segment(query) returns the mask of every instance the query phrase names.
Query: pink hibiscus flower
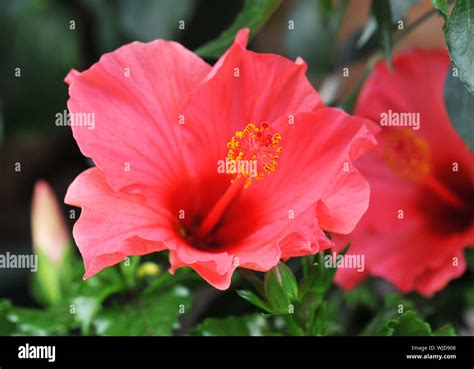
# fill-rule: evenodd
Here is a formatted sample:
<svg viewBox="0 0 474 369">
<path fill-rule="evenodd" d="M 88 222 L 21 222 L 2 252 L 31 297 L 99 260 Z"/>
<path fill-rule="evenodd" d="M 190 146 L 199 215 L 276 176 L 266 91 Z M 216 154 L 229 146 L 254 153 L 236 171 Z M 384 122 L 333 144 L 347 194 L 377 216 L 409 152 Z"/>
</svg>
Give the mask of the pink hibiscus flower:
<svg viewBox="0 0 474 369">
<path fill-rule="evenodd" d="M 463 249 L 474 244 L 474 156 L 456 132 L 449 119 L 444 102 L 444 82 L 450 63 L 447 53 L 443 51 L 425 51 L 417 50 L 400 55 L 394 59 L 394 72 L 390 72 L 385 63 L 379 63 L 363 88 L 357 106 L 356 115 L 370 119 L 385 126 L 377 137 L 379 144 L 376 150 L 358 160 L 356 164 L 371 185 L 370 207 L 352 234 L 335 238 L 339 249 L 349 240 L 353 241 L 348 254 L 365 256 L 365 272 L 358 272 L 354 269 L 341 269 L 337 272 L 336 281 L 345 288 L 352 288 L 369 275 L 382 277 L 390 281 L 403 292 L 416 291 L 428 296 L 441 289 L 452 279 L 461 276 L 466 268 Z M 396 122 L 413 124 L 403 127 L 389 126 Z"/>
<path fill-rule="evenodd" d="M 237 267 L 267 272 L 282 259 L 315 253 L 333 245 L 322 230 L 346 233 L 352 230 L 368 206 L 369 186 L 350 162 L 374 145 L 375 141 L 361 119 L 348 116 L 341 110 L 327 108 L 305 77 L 306 66 L 301 59 L 294 62 L 276 55 L 255 53 L 245 49 L 249 31 L 243 28 L 238 34 L 234 43 L 213 67 L 177 43 L 159 40 L 144 44 L 134 42 L 102 57 L 100 61 L 84 72 L 71 71 L 66 78 L 69 88 L 68 108 L 73 117 L 93 112 L 94 124 L 72 124 L 73 134 L 83 154 L 92 158 L 96 166 L 80 174 L 69 187 L 65 202 L 82 208 L 81 218 L 75 224 L 73 235 L 84 259 L 87 278 L 129 256 L 168 250 L 172 271 L 187 265 L 218 289 L 229 288 L 232 274 Z"/>
</svg>

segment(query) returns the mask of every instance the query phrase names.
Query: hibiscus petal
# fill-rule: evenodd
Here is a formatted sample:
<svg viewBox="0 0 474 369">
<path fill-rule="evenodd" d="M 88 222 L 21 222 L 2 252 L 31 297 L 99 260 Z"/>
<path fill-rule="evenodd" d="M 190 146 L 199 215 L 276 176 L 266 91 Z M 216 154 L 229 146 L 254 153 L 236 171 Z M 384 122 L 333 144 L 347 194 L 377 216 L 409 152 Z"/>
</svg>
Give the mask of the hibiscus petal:
<svg viewBox="0 0 474 369">
<path fill-rule="evenodd" d="M 255 234 L 249 234 L 248 239 L 258 238 L 260 244 L 279 246 L 283 258 L 306 254 L 314 253 L 332 246 L 332 244 L 325 236 L 321 229 L 350 231 L 368 208 L 369 188 L 366 181 L 352 165 L 352 161 L 375 144 L 375 140 L 364 124 L 364 120 L 353 118 L 338 109 L 323 108 L 313 113 L 302 113 L 295 116 L 295 123 L 290 126 L 284 117 L 274 128 L 283 135 L 281 159 L 275 172 L 268 175 L 261 180 L 254 181 L 249 188 L 242 193 L 238 203 L 227 211 L 226 217 L 222 219 L 217 236 L 229 240 L 231 235 L 244 229 L 251 229 L 249 222 L 259 223 Z M 326 211 L 320 211 L 324 202 Z M 345 170 L 346 163 L 349 169 Z"/>
<path fill-rule="evenodd" d="M 251 185 L 246 195 L 265 200 L 265 205 L 256 217 L 268 220 L 287 219 L 290 211 L 296 216 L 305 212 L 309 204 L 316 204 L 321 200 L 331 207 L 332 217 L 330 223 L 326 213 L 322 223 L 327 226 L 344 223 L 352 228 L 366 210 L 369 196 L 369 189 L 364 178 L 352 167 L 352 161 L 376 144 L 375 140 L 364 124 L 364 120 L 351 117 L 339 109 L 323 108 L 315 112 L 296 115 L 294 124 L 289 124 L 284 118 L 274 127 L 283 137 L 282 141 L 283 151 L 276 171 Z M 352 196 L 354 200 L 344 203 L 348 196 Z M 346 166 L 352 170 L 346 171 Z"/>
<path fill-rule="evenodd" d="M 356 162 L 356 166 L 367 179 L 371 185 L 370 207 L 354 231 L 348 236 L 334 236 L 337 249 L 341 249 L 350 240 L 352 245 L 347 254 L 363 255 L 365 259 L 365 271 L 360 273 L 350 269 L 339 269 L 336 275 L 336 282 L 345 288 L 352 288 L 370 274 L 381 277 L 390 281 L 403 292 L 418 291 L 427 297 L 440 290 L 453 278 L 460 276 L 466 270 L 462 250 L 474 241 L 474 234 L 472 226 L 462 230 L 437 229 L 432 220 L 440 218 L 436 224 L 443 224 L 442 214 L 436 209 L 422 204 L 423 195 L 430 191 L 420 181 L 404 179 L 390 168 L 384 154 L 384 142 L 385 132 L 381 132 L 378 148 Z M 468 187 L 474 168 L 474 158 L 453 128 L 445 109 L 443 92 L 445 78 L 449 65 L 449 58 L 446 51 L 429 51 L 415 50 L 395 57 L 393 71 L 389 71 L 385 63 L 379 63 L 363 88 L 358 101 L 356 114 L 379 123 L 382 112 L 420 113 L 420 130 L 414 130 L 416 136 L 426 140 L 432 161 L 433 175 L 445 174 L 444 181 L 455 184 L 461 181 Z M 460 169 L 457 174 L 451 170 L 452 162 L 458 162 Z M 431 202 L 440 200 L 430 198 Z"/>
<path fill-rule="evenodd" d="M 169 218 L 166 213 L 147 204 L 141 195 L 114 191 L 106 182 L 104 174 L 98 168 L 92 168 L 80 174 L 69 187 L 65 200 L 68 204 L 82 207 L 81 216 L 74 226 L 73 235 L 79 249 L 83 257 L 86 270 L 85 279 L 107 267 L 123 261 L 126 256 L 147 254 L 165 249 L 165 240 L 171 236 L 170 231 Z"/>
<path fill-rule="evenodd" d="M 432 225 L 419 207 L 420 188 L 416 182 L 410 182 L 399 177 L 386 165 L 381 148 L 377 148 L 372 153 L 357 160 L 356 165 L 371 184 L 370 207 L 353 232 L 349 236 L 334 235 L 337 250 L 342 249 L 348 242 L 352 243 L 347 255 L 365 255 L 365 271 L 361 273 L 354 269 L 339 269 L 336 275 L 336 282 L 344 288 L 352 288 L 369 275 L 384 277 L 404 292 L 415 290 L 428 296 L 444 287 L 449 280 L 462 274 L 465 262 L 461 250 L 468 244 L 474 241 L 474 234 L 441 235 L 433 232 Z M 459 255 L 457 265 L 453 265 L 453 259 Z"/>
<path fill-rule="evenodd" d="M 227 153 L 226 144 L 237 130 L 242 129 L 249 122 L 259 123 L 262 121 L 275 122 L 281 117 L 303 111 L 312 111 L 324 105 L 321 99 L 305 76 L 306 67 L 300 60 L 296 63 L 280 56 L 272 54 L 260 54 L 244 49 L 249 31 L 243 28 L 238 34 L 234 43 L 215 65 L 204 83 L 192 94 L 184 105 L 182 114 L 186 117 L 186 133 L 188 137 L 189 147 L 197 167 L 204 163 L 224 159 Z M 206 150 L 197 151 L 195 147 L 206 147 Z"/>
<path fill-rule="evenodd" d="M 178 248 L 179 251 L 171 250 L 169 256 L 171 265 L 170 272 L 174 273 L 176 269 L 187 266 L 192 268 L 203 278 L 210 284 L 216 288 L 222 290 L 229 288 L 231 281 L 232 275 L 237 266 L 233 264 L 233 257 L 226 252 L 218 253 L 212 253 L 198 250 L 186 244 L 182 243 Z"/>
<path fill-rule="evenodd" d="M 103 170 L 110 185 L 116 190 L 135 183 L 147 184 L 160 188 L 169 183 L 186 168 L 181 148 L 180 109 L 186 98 L 203 80 L 211 68 L 198 57 L 177 43 L 159 40 L 148 43 L 134 42 L 102 56 L 100 61 L 84 72 L 71 71 L 66 78 L 69 88 L 69 96 L 68 107 L 71 114 L 94 113 L 95 117 L 92 125 L 73 125 L 73 134 L 83 154 L 92 158 L 98 167 Z"/>
<path fill-rule="evenodd" d="M 236 268 L 241 267 L 261 271 L 268 271 L 279 262 L 281 255 L 280 250 L 277 244 L 274 229 L 268 226 L 254 233 L 249 237 L 239 241 L 231 245 L 224 246 L 216 250 L 201 250 L 186 242 L 178 241 L 178 245 L 175 250 L 170 251 L 171 272 L 181 267 L 187 266 L 192 268 L 206 280 L 210 284 L 219 289 L 227 289 L 231 282 L 232 275 Z"/>
<path fill-rule="evenodd" d="M 414 50 L 400 55 L 395 58 L 393 64 L 393 70 L 388 68 L 386 63 L 378 63 L 362 89 L 356 108 L 356 115 L 372 120 L 378 124 L 381 119 L 381 114 L 390 111 L 397 113 L 419 113 L 419 129 L 414 131 L 426 139 L 432 147 L 443 147 L 443 150 L 432 150 L 431 154 L 435 163 L 440 163 L 452 162 L 451 158 L 462 156 L 468 161 L 472 161 L 472 154 L 467 146 L 454 129 L 450 121 L 444 102 L 444 87 L 446 75 L 450 64 L 449 56 L 445 50 Z M 470 168 L 474 169 L 474 163 Z M 417 86 L 412 88 L 406 86 Z"/>
<path fill-rule="evenodd" d="M 281 239 L 279 240 L 278 245 L 281 250 L 283 259 L 294 257 L 304 256 L 317 253 L 333 247 L 334 243 L 330 240 L 327 237 L 321 228 L 319 218 L 317 215 L 316 206 L 312 205 L 302 214 L 292 221 L 289 221 L 287 226 L 284 231 L 286 235 Z"/>
<path fill-rule="evenodd" d="M 407 293 L 415 290 L 426 296 L 430 296 L 443 288 L 452 279 L 461 276 L 467 267 L 462 252 L 468 241 L 466 238 L 450 237 L 439 239 L 424 225 L 424 221 L 420 216 L 415 219 L 409 219 L 405 222 L 399 220 L 390 222 L 392 232 L 380 232 L 371 227 L 372 221 L 362 221 L 353 234 L 347 237 L 334 236 L 338 250 L 349 240 L 353 240 L 347 255 L 363 255 L 365 259 L 365 269 L 362 274 L 355 269 L 338 269 L 336 276 L 336 282 L 344 288 L 352 288 L 369 275 L 381 277 L 389 281 L 399 288 L 401 292 Z M 383 222 L 388 220 L 382 214 L 378 214 L 377 222 Z"/>
</svg>

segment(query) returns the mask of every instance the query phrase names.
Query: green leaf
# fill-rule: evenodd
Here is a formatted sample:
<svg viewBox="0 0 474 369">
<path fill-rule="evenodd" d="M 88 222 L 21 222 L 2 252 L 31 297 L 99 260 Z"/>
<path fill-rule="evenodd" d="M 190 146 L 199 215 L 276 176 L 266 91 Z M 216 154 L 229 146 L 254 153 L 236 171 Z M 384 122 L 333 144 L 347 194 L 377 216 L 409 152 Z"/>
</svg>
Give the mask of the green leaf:
<svg viewBox="0 0 474 369">
<path fill-rule="evenodd" d="M 136 273 L 137 269 L 140 264 L 140 257 L 138 256 L 133 256 L 129 257 L 127 257 L 124 261 L 119 264 L 119 267 L 125 282 L 128 287 L 134 287 L 136 283 Z"/>
<path fill-rule="evenodd" d="M 369 284 L 372 281 L 368 280 L 349 291 L 344 291 L 343 297 L 348 307 L 352 310 L 360 306 L 364 306 L 375 310 L 377 306 L 377 298 Z"/>
<path fill-rule="evenodd" d="M 457 0 L 447 24 L 446 31 L 446 38 L 449 51 L 452 61 L 459 71 L 459 77 L 471 94 L 474 94 L 474 2 L 471 0 Z"/>
<path fill-rule="evenodd" d="M 390 0 L 390 17 L 391 21 L 390 34 L 393 30 L 393 26 L 397 24 L 397 22 L 406 18 L 409 7 L 419 3 L 419 0 Z M 379 24 L 380 28 L 380 24 L 372 15 L 368 20 L 356 44 L 358 49 L 362 48 L 369 40 L 374 34 L 377 30 Z"/>
<path fill-rule="evenodd" d="M 35 253 L 38 255 L 38 269 L 33 278 L 33 285 L 32 293 L 36 300 L 42 304 L 48 306 L 56 306 L 63 302 L 65 297 L 70 290 L 72 286 L 75 262 L 75 256 L 72 249 L 72 245 L 66 245 L 63 258 L 60 263 L 53 262 L 38 246 Z"/>
<path fill-rule="evenodd" d="M 284 264 L 280 263 L 265 274 L 264 285 L 266 296 L 273 310 L 283 314 L 288 314 L 289 312 L 290 305 L 298 299 L 298 288 L 296 279 L 291 270 Z"/>
<path fill-rule="evenodd" d="M 445 83 L 444 94 L 445 103 L 451 122 L 458 133 L 471 150 L 474 151 L 474 130 L 473 126 L 474 108 L 474 96 L 469 93 L 459 79 L 453 75 L 453 71 L 450 67 L 447 74 Z"/>
<path fill-rule="evenodd" d="M 90 326 L 95 315 L 101 310 L 103 302 L 110 296 L 115 293 L 127 290 L 127 287 L 117 268 L 111 267 L 92 277 L 85 281 L 80 280 L 71 291 L 69 297 L 69 305 L 74 311 L 74 318 L 80 325 L 83 335 L 89 334 Z"/>
<path fill-rule="evenodd" d="M 401 296 L 396 294 L 390 294 L 385 296 L 385 306 L 378 313 L 362 333 L 362 335 L 397 336 L 421 336 L 444 335 L 455 335 L 454 329 L 449 325 L 444 326 L 433 332 L 430 324 L 425 321 L 415 312 L 413 303 Z"/>
<path fill-rule="evenodd" d="M 324 13 L 328 15 L 332 13 L 334 9 L 333 10 L 333 5 L 334 5 L 332 0 L 320 0 L 319 3 L 320 8 L 324 11 Z"/>
<path fill-rule="evenodd" d="M 11 334 L 15 329 L 15 324 L 8 320 L 7 317 L 12 307 L 11 301 L 3 299 L 1 300 L 0 301 L 0 336 L 6 336 Z"/>
<path fill-rule="evenodd" d="M 227 49 L 232 43 L 237 32 L 242 28 L 246 27 L 250 28 L 250 37 L 253 37 L 262 27 L 279 6 L 281 4 L 281 0 L 245 0 L 243 9 L 229 28 L 223 32 L 215 39 L 196 49 L 195 52 L 202 57 L 211 58 L 219 58 Z"/>
<path fill-rule="evenodd" d="M 390 336 L 430 336 L 432 332 L 429 324 L 425 322 L 413 311 L 407 311 L 399 317 L 388 322 L 387 323 L 388 332 Z"/>
<path fill-rule="evenodd" d="M 162 336 L 171 335 L 175 329 L 179 328 L 178 317 L 182 314 L 186 314 L 191 307 L 192 298 L 190 293 L 186 288 L 178 286 L 164 293 L 152 295 L 142 295 L 135 298 L 129 303 L 117 303 L 112 306 L 101 311 L 93 321 L 93 325 L 98 335 L 113 336 L 139 336 L 143 335 L 152 336 Z"/>
<path fill-rule="evenodd" d="M 383 308 L 379 310 L 375 316 L 363 330 L 360 335 L 389 335 L 390 333 L 386 325 L 386 322 L 397 318 L 402 313 L 405 311 L 414 309 L 413 303 L 410 301 L 397 294 L 389 294 L 384 297 L 384 304 Z"/>
<path fill-rule="evenodd" d="M 380 40 L 382 49 L 388 64 L 390 67 L 392 64 L 392 48 L 393 44 L 392 31 L 392 14 L 390 2 L 389 0 L 378 0 L 372 2 L 372 11 L 374 15 L 377 22 L 378 28 L 379 40 Z"/>
<path fill-rule="evenodd" d="M 433 6 L 439 11 L 443 14 L 446 20 L 449 18 L 449 13 L 448 0 L 432 0 Z"/>
<path fill-rule="evenodd" d="M 332 267 L 326 266 L 326 262 L 330 257 L 333 261 L 333 256 L 330 251 L 325 252 L 318 253 L 318 262 L 313 265 L 309 272 L 308 277 L 303 280 L 299 288 L 300 294 L 300 298 L 309 292 L 322 296 L 326 293 L 327 289 L 332 285 L 337 269 L 336 267 Z M 345 255 L 350 246 L 349 242 L 337 255 L 337 257 Z"/>
<path fill-rule="evenodd" d="M 57 307 L 45 310 L 22 308 L 11 308 L 7 316 L 8 320 L 16 325 L 16 335 L 46 336 L 47 335 L 65 335 L 72 329 L 77 328 L 78 325 L 70 311 L 68 306 L 61 308 Z"/>
<path fill-rule="evenodd" d="M 237 290 L 237 294 L 245 300 L 249 302 L 263 310 L 268 313 L 273 313 L 273 311 L 271 307 L 259 297 L 252 292 L 247 290 Z"/>
<path fill-rule="evenodd" d="M 233 316 L 218 319 L 214 318 L 208 318 L 194 328 L 191 334 L 195 336 L 262 336 L 269 332 L 268 323 L 266 319 L 260 314 L 251 314 L 237 317 Z"/>
</svg>

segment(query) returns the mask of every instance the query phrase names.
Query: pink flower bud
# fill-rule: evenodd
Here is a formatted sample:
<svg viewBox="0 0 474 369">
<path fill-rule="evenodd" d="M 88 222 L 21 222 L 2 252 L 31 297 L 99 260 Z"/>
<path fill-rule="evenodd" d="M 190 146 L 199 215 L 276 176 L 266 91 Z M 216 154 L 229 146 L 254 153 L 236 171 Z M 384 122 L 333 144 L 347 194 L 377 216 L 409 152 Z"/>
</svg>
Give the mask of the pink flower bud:
<svg viewBox="0 0 474 369">
<path fill-rule="evenodd" d="M 67 228 L 57 200 L 51 187 L 44 180 L 38 180 L 35 185 L 33 194 L 31 219 L 32 223 L 32 236 L 33 246 L 36 251 L 41 252 L 49 258 L 54 264 L 59 264 L 62 260 L 66 249 L 71 242 L 69 237 Z"/>
</svg>

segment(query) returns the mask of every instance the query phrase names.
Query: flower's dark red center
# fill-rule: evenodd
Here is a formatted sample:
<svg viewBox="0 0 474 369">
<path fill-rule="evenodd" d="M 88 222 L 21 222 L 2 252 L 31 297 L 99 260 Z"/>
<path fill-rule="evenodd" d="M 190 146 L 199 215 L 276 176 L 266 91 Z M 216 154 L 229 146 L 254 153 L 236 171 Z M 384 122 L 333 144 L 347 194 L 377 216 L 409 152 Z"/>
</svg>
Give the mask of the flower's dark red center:
<svg viewBox="0 0 474 369">
<path fill-rule="evenodd" d="M 227 145 L 228 151 L 228 159 L 236 162 L 235 168 L 248 168 L 252 166 L 250 162 L 254 161 L 255 173 L 248 170 L 238 171 L 229 174 L 233 175 L 230 186 L 214 205 L 208 213 L 200 225 L 195 235 L 199 239 L 206 237 L 214 228 L 219 221 L 224 212 L 242 188 L 248 188 L 254 179 L 262 179 L 264 175 L 276 171 L 279 154 L 282 150 L 278 145 L 282 137 L 277 133 L 270 133 L 270 125 L 266 122 L 262 122 L 258 128 L 252 123 L 247 124 L 245 128 L 241 131 L 237 131 Z"/>
<path fill-rule="evenodd" d="M 429 179 L 420 190 L 419 205 L 428 216 L 429 224 L 432 231 L 445 236 L 462 233 L 466 231 L 474 225 L 474 184 L 471 177 L 467 172 L 467 166 L 463 163 L 459 163 L 460 168 L 458 172 L 453 172 L 451 167 L 452 163 L 447 161 L 444 165 L 433 172 L 430 177 L 437 180 Z"/>
<path fill-rule="evenodd" d="M 387 131 L 384 136 L 384 157 L 391 169 L 402 178 L 420 183 L 420 190 L 419 205 L 426 214 L 434 231 L 446 234 L 462 232 L 474 224 L 474 184 L 466 171 L 469 166 L 457 163 L 457 170 L 453 170 L 453 162 L 447 161 L 441 165 L 434 165 L 429 144 L 424 138 L 416 134 L 410 129 Z"/>
<path fill-rule="evenodd" d="M 194 207 L 190 219 L 183 219 L 179 225 L 179 233 L 193 246 L 201 249 L 214 250 L 224 244 L 234 243 L 257 227 L 259 222 L 247 211 L 245 215 L 246 219 L 241 219 L 241 209 L 252 203 L 249 208 L 256 208 L 261 201 L 253 200 L 252 196 L 245 196 L 245 200 L 242 199 L 241 192 L 249 187 L 254 180 L 259 180 L 277 169 L 279 154 L 283 149 L 278 145 L 282 138 L 280 134 L 273 132 L 268 122 L 263 122 L 258 126 L 249 122 L 242 131 L 236 132 L 227 145 L 228 150 L 226 162 L 232 162 L 231 170 L 225 173 L 231 176 L 230 182 L 228 176 L 209 175 L 211 184 L 204 186 L 195 196 L 202 201 L 198 208 Z M 242 200 L 248 202 L 250 204 L 242 204 Z M 213 194 L 213 187 L 218 187 Z M 184 207 L 190 207 L 187 203 Z M 212 196 L 217 193 L 218 197 Z M 228 236 L 232 234 L 232 239 Z"/>
</svg>

